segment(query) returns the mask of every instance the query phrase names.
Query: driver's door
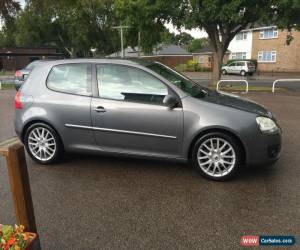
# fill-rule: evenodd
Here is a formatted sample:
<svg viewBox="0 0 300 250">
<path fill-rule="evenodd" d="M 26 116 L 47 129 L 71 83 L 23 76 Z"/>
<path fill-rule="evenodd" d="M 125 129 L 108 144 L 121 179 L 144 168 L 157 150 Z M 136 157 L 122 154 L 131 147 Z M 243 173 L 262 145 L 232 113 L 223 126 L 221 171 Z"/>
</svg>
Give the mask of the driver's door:
<svg viewBox="0 0 300 250">
<path fill-rule="evenodd" d="M 171 90 L 161 81 L 149 73 L 141 69 L 133 67 L 114 64 L 100 64 L 96 66 L 97 74 L 97 81 L 99 96 L 92 99 L 91 110 L 92 120 L 94 128 L 94 133 L 97 143 L 102 150 L 107 151 L 159 156 L 170 157 L 181 157 L 183 125 L 183 112 L 181 106 L 171 109 L 163 104 L 163 99 Z"/>
<path fill-rule="evenodd" d="M 232 63 L 228 65 L 228 73 L 232 74 L 235 73 L 236 73 L 236 62 L 232 62 Z"/>
</svg>

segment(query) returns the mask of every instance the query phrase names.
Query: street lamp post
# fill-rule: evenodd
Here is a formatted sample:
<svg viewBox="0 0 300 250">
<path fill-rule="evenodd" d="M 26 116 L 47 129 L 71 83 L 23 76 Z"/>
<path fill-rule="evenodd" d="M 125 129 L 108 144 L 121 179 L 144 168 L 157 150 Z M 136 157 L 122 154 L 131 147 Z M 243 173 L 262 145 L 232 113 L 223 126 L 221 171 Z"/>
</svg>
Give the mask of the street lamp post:
<svg viewBox="0 0 300 250">
<path fill-rule="evenodd" d="M 124 58 L 124 47 L 123 43 L 124 45 L 123 34 L 123 29 L 125 28 L 129 28 L 129 26 L 119 25 L 121 26 L 116 26 L 112 28 L 117 29 L 121 30 L 120 31 L 121 41 L 121 57 Z"/>
</svg>

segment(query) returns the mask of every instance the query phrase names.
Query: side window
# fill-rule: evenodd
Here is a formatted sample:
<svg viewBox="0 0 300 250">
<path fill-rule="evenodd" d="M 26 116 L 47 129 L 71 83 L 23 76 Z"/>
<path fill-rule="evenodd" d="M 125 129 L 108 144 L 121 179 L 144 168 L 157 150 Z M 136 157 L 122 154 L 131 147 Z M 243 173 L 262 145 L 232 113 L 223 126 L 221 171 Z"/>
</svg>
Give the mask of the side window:
<svg viewBox="0 0 300 250">
<path fill-rule="evenodd" d="M 168 93 L 168 88 L 159 80 L 145 71 L 135 68 L 126 66 L 118 65 L 106 64 L 97 65 L 97 77 L 99 93 L 100 98 L 127 101 L 148 103 L 155 104 L 162 104 L 164 98 Z"/>
<path fill-rule="evenodd" d="M 48 88 L 56 91 L 73 94 L 82 95 L 91 95 L 91 64 L 80 64 L 75 63 L 73 64 L 64 64 L 58 65 L 53 67 L 48 76 L 47 83 Z"/>
<path fill-rule="evenodd" d="M 231 67 L 236 66 L 236 63 L 234 62 L 232 63 L 231 63 L 227 66 Z"/>
</svg>

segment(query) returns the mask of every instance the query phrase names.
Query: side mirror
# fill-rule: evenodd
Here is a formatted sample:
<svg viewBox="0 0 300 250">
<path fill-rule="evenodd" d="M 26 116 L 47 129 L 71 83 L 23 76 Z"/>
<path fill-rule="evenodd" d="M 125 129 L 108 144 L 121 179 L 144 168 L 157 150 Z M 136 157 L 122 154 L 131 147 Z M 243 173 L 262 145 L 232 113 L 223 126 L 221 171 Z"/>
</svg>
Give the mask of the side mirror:
<svg viewBox="0 0 300 250">
<path fill-rule="evenodd" d="M 168 94 L 168 95 L 165 96 L 163 100 L 163 104 L 164 104 L 170 108 L 171 109 L 176 107 L 179 103 L 179 101 L 173 96 Z"/>
</svg>

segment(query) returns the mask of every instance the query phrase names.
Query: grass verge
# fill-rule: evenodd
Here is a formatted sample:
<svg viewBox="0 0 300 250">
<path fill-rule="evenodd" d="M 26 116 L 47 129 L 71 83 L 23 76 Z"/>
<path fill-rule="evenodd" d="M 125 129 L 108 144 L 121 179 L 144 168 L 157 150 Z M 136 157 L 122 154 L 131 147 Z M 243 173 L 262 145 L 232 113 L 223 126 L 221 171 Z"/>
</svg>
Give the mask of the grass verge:
<svg viewBox="0 0 300 250">
<path fill-rule="evenodd" d="M 3 83 L 2 81 L 1 86 L 1 90 L 15 89 L 15 85 L 12 83 Z"/>
<path fill-rule="evenodd" d="M 259 92 L 272 92 L 272 88 L 271 87 L 257 86 L 249 86 L 248 91 Z M 223 91 L 235 91 L 242 92 L 246 90 L 246 87 L 244 86 L 234 86 L 228 87 L 230 86 L 225 86 L 221 88 L 218 90 Z M 288 90 L 281 88 L 276 88 L 276 92 L 285 92 Z"/>
</svg>

